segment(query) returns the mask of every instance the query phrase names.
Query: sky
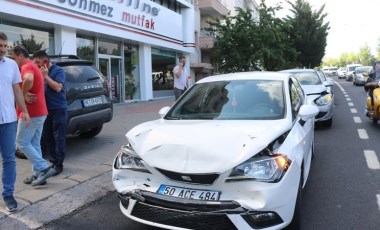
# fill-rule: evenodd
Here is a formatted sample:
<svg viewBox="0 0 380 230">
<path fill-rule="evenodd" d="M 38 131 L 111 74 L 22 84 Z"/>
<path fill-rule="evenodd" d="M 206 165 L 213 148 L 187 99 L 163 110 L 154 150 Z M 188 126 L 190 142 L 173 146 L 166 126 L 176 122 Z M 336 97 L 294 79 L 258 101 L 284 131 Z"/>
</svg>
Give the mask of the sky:
<svg viewBox="0 0 380 230">
<path fill-rule="evenodd" d="M 304 0 L 309 2 L 313 10 L 319 10 L 322 5 L 326 4 L 324 12 L 328 14 L 325 21 L 330 23 L 330 27 L 329 34 L 327 38 L 327 45 L 325 58 L 339 58 L 340 55 L 345 52 L 349 53 L 354 52 L 356 53 L 367 43 L 371 50 L 373 55 L 376 56 L 377 51 L 376 50 L 380 36 L 380 0 Z M 285 17 L 285 15 L 291 15 L 289 4 L 284 0 L 265 0 L 266 6 L 274 6 L 281 1 L 284 9 L 276 13 L 276 16 L 281 17 Z M 259 4 L 262 0 L 255 0 Z M 295 0 L 291 0 L 291 2 L 295 2 Z"/>
</svg>

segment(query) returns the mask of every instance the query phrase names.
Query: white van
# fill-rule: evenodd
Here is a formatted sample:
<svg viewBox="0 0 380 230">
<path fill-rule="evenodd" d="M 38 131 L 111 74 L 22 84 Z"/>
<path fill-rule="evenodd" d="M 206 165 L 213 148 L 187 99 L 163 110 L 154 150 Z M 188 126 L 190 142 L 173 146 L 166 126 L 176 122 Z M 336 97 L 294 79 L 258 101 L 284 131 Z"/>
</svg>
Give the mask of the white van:
<svg viewBox="0 0 380 230">
<path fill-rule="evenodd" d="M 347 65 L 346 66 L 346 81 L 352 81 L 353 79 L 353 72 L 354 72 L 356 67 L 359 67 L 363 65 L 359 64 L 349 64 Z"/>
</svg>

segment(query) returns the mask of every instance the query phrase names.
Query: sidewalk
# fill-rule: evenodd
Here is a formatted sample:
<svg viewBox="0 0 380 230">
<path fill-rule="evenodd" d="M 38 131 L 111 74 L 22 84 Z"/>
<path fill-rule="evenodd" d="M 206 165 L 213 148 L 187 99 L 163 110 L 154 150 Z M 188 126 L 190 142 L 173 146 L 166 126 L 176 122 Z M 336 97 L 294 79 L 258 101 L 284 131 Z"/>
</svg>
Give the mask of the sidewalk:
<svg viewBox="0 0 380 230">
<path fill-rule="evenodd" d="M 114 116 L 111 122 L 104 125 L 101 133 L 93 139 L 85 139 L 75 136 L 67 138 L 67 155 L 64 164 L 64 171 L 59 175 L 48 179 L 46 185 L 33 187 L 22 183 L 23 179 L 31 175 L 31 166 L 28 160 L 17 158 L 17 176 L 14 195 L 19 204 L 19 211 L 15 213 L 11 214 L 5 210 L 4 202 L 0 198 L 0 229 L 36 229 L 49 222 L 68 214 L 86 204 L 96 200 L 110 192 L 115 191 L 111 180 L 112 162 L 120 146 L 125 143 L 125 134 L 129 129 L 142 122 L 159 118 L 158 112 L 160 108 L 174 104 L 174 96 L 166 96 L 161 98 L 157 98 L 151 101 L 141 102 L 133 102 L 122 104 L 114 104 Z"/>
</svg>

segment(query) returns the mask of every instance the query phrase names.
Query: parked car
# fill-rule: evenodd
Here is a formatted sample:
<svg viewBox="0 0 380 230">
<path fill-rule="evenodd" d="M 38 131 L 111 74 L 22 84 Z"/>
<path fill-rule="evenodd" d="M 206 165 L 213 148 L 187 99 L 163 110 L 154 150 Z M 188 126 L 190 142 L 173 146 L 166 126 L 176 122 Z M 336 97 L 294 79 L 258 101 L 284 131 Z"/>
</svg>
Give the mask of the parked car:
<svg viewBox="0 0 380 230">
<path fill-rule="evenodd" d="M 318 106 L 319 110 L 320 111 L 316 117 L 315 121 L 327 127 L 332 126 L 334 103 L 334 95 L 331 91 L 331 87 L 334 86 L 334 81 L 328 77 L 325 81 L 316 70 L 312 69 L 290 69 L 288 70 L 284 70 L 279 72 L 291 73 L 300 81 L 301 85 L 307 96 L 307 100 L 309 104 Z"/>
<path fill-rule="evenodd" d="M 348 64 L 350 65 L 346 65 L 347 72 L 346 73 L 346 81 L 352 81 L 353 79 L 353 75 L 356 68 L 357 67 L 363 66 L 360 64 Z"/>
<path fill-rule="evenodd" d="M 67 128 L 66 133 L 78 135 L 85 138 L 89 138 L 98 135 L 101 131 L 104 123 L 111 121 L 113 116 L 113 103 L 109 96 L 110 92 L 106 80 L 99 70 L 93 66 L 93 63 L 82 59 L 74 55 L 61 55 L 59 56 L 50 56 L 51 62 L 60 66 L 64 69 L 66 76 L 65 88 L 68 111 Z M 17 149 L 16 155 L 21 158 L 25 158 L 24 154 Z"/>
<path fill-rule="evenodd" d="M 318 73 L 320 76 L 323 82 L 332 81 L 333 81 L 330 77 L 326 76 L 326 74 L 322 71 L 318 71 Z M 333 86 L 327 86 L 328 92 L 334 93 L 333 92 Z"/>
<path fill-rule="evenodd" d="M 347 73 L 346 67 L 340 67 L 337 72 L 338 78 L 341 79 L 346 77 L 346 71 Z"/>
<path fill-rule="evenodd" d="M 363 66 L 361 67 L 356 67 L 354 72 L 353 75 L 353 84 L 356 85 L 364 85 L 366 82 L 369 74 L 373 68 L 372 66 Z"/>
<path fill-rule="evenodd" d="M 246 72 L 207 77 L 197 82 L 171 107 L 165 107 L 160 110 L 161 119 L 140 124 L 126 133 L 127 144 L 121 147 L 113 163 L 112 181 L 119 195 L 121 212 L 129 218 L 145 224 L 168 229 L 256 229 L 260 228 L 281 229 L 289 225 L 299 227 L 301 216 L 301 193 L 309 175 L 314 146 L 314 116 L 319 112 L 315 106 L 307 105 L 306 97 L 298 81 L 289 74 L 270 72 Z"/>
</svg>

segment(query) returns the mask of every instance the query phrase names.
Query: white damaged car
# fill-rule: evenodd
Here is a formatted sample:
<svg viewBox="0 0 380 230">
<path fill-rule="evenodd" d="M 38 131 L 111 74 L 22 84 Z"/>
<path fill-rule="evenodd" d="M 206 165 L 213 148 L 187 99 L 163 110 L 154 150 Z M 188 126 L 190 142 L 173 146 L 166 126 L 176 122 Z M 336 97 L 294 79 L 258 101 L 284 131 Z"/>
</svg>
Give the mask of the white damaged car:
<svg viewBox="0 0 380 230">
<path fill-rule="evenodd" d="M 313 105 L 307 105 L 305 95 L 298 81 L 290 74 L 271 72 L 245 72 L 207 77 L 194 84 L 171 108 L 167 107 L 160 109 L 161 119 L 140 124 L 132 129 L 126 134 L 127 144 L 121 147 L 114 161 L 112 179 L 120 199 L 120 208 L 123 214 L 129 218 L 148 225 L 169 229 L 281 229 L 288 226 L 292 229 L 299 229 L 301 214 L 301 191 L 307 180 L 310 170 L 314 146 L 314 119 L 319 109 Z"/>
</svg>

